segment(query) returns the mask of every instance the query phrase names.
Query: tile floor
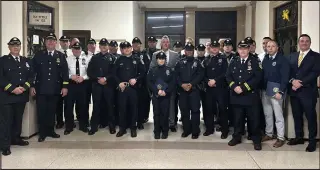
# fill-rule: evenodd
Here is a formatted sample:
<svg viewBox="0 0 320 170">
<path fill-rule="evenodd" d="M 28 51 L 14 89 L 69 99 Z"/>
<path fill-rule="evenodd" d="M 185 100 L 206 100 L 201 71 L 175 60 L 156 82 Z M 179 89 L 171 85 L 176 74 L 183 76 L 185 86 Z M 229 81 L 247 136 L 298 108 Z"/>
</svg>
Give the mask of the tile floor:
<svg viewBox="0 0 320 170">
<path fill-rule="evenodd" d="M 138 132 L 137 138 L 131 138 L 129 133 L 119 139 L 113 135 L 109 134 L 108 129 L 100 129 L 94 136 L 90 136 L 80 131 L 76 130 L 67 136 L 63 135 L 63 130 L 56 130 L 62 137 L 58 139 L 47 138 L 45 142 L 41 143 L 37 143 L 37 136 L 29 139 L 30 145 L 26 147 L 20 147 L 16 146 L 12 147 L 12 154 L 6 157 L 2 156 L 2 163 L 0 168 L 9 169 L 70 169 L 83 169 L 88 168 L 92 169 L 123 168 L 166 168 L 185 169 L 189 168 L 202 169 L 223 169 L 227 168 L 238 169 L 264 169 L 268 168 L 315 169 L 319 169 L 319 146 L 316 152 L 310 153 L 305 152 L 306 145 L 291 146 L 285 145 L 278 149 L 271 147 L 275 141 L 264 142 L 262 151 L 255 151 L 251 142 L 243 138 L 243 143 L 233 147 L 228 146 L 227 142 L 231 139 L 231 135 L 225 140 L 220 139 L 220 133 L 218 132 L 208 137 L 201 136 L 196 141 L 190 138 L 180 138 L 182 131 L 180 124 L 177 133 L 170 133 L 168 139 L 155 140 L 152 133 L 153 127 L 152 121 L 145 125 L 145 129 Z M 201 126 L 202 133 L 204 130 L 202 121 Z"/>
</svg>

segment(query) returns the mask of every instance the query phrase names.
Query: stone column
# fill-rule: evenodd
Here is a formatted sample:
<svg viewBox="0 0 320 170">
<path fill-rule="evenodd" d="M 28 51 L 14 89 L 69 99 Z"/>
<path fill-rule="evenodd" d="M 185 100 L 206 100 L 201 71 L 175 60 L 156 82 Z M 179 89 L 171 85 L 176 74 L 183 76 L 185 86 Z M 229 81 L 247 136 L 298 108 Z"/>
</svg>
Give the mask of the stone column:
<svg viewBox="0 0 320 170">
<path fill-rule="evenodd" d="M 196 41 L 195 38 L 195 14 L 196 8 L 192 7 L 186 7 L 185 9 L 186 13 L 186 17 L 185 22 L 186 22 L 185 26 L 186 32 L 185 30 L 185 35 L 186 37 L 184 38 L 190 37 L 194 39 L 194 41 Z"/>
</svg>

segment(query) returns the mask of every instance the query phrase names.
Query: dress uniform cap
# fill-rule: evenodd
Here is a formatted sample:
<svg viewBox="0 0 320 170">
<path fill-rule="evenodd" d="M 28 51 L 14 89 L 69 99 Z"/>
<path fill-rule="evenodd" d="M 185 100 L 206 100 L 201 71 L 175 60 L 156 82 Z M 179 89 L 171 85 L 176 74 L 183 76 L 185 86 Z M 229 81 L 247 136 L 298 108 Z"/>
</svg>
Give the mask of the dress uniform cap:
<svg viewBox="0 0 320 170">
<path fill-rule="evenodd" d="M 90 38 L 87 43 L 90 44 L 96 44 L 96 41 L 92 38 Z"/>
<path fill-rule="evenodd" d="M 148 41 L 154 42 L 158 42 L 157 41 L 156 37 L 152 36 L 149 36 L 148 39 Z"/>
<path fill-rule="evenodd" d="M 206 47 L 202 44 L 200 44 L 197 46 L 197 50 L 200 51 L 204 51 Z"/>
<path fill-rule="evenodd" d="M 193 51 L 194 50 L 194 46 L 190 43 L 187 43 L 185 46 L 185 51 Z"/>
<path fill-rule="evenodd" d="M 156 55 L 156 59 L 166 59 L 167 56 L 166 55 L 164 52 L 160 52 Z"/>
<path fill-rule="evenodd" d="M 238 48 L 249 48 L 249 44 L 244 40 L 240 41 L 238 44 Z"/>
<path fill-rule="evenodd" d="M 247 37 L 243 40 L 246 41 L 247 44 L 253 44 L 253 39 L 251 37 Z"/>
<path fill-rule="evenodd" d="M 220 43 L 216 40 L 215 40 L 211 42 L 210 46 L 213 47 L 220 47 Z"/>
<path fill-rule="evenodd" d="M 180 41 L 176 41 L 173 45 L 173 47 L 180 48 L 182 47 L 182 43 Z"/>
<path fill-rule="evenodd" d="M 140 39 L 137 37 L 136 37 L 132 40 L 132 44 L 135 43 L 137 43 L 142 44 Z"/>
<path fill-rule="evenodd" d="M 21 45 L 21 41 L 16 37 L 14 37 L 11 39 L 10 40 L 8 43 L 8 45 Z"/>
<path fill-rule="evenodd" d="M 49 33 L 46 37 L 46 39 L 48 39 L 57 40 L 56 35 L 53 33 Z"/>
<path fill-rule="evenodd" d="M 69 38 L 66 36 L 64 35 L 60 37 L 59 41 L 69 41 Z"/>
<path fill-rule="evenodd" d="M 106 38 L 102 38 L 99 43 L 101 45 L 108 45 L 109 43 L 107 39 Z"/>
<path fill-rule="evenodd" d="M 225 46 L 232 45 L 232 41 L 230 39 L 226 39 L 223 44 Z"/>
<path fill-rule="evenodd" d="M 120 47 L 121 49 L 125 48 L 132 47 L 130 43 L 126 41 L 124 43 L 123 41 L 121 45 L 120 43 Z"/>
<path fill-rule="evenodd" d="M 114 40 L 110 41 L 110 42 L 109 46 L 114 47 L 118 47 L 118 43 Z"/>
<path fill-rule="evenodd" d="M 81 47 L 80 43 L 78 42 L 74 43 L 75 44 L 71 47 L 75 49 L 80 49 Z"/>
</svg>

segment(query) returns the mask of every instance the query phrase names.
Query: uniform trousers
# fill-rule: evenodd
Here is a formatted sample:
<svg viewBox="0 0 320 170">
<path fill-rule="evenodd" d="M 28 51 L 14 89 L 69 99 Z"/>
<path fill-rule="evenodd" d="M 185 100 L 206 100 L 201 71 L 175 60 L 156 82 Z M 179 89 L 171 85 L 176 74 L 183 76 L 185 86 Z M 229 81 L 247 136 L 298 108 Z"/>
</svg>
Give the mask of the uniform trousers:
<svg viewBox="0 0 320 170">
<path fill-rule="evenodd" d="M 137 122 L 138 124 L 142 124 L 143 123 L 145 119 L 149 117 L 150 107 L 150 99 L 149 92 L 147 88 L 148 87 L 142 86 L 138 88 L 138 118 Z"/>
<path fill-rule="evenodd" d="M 164 133 L 168 133 L 169 127 L 168 119 L 169 113 L 170 100 L 170 96 L 158 97 L 154 96 L 152 96 L 153 111 L 154 127 L 154 133 L 156 134 L 160 134 L 160 132 Z"/>
<path fill-rule="evenodd" d="M 119 116 L 119 124 L 120 130 L 125 131 L 127 128 L 128 127 L 133 130 L 136 130 L 137 126 L 137 121 L 138 103 L 138 99 L 137 90 L 129 86 L 128 88 L 127 86 L 123 92 L 121 91 L 118 92 L 118 96 Z M 127 125 L 127 117 L 129 117 L 132 119 L 131 120 Z"/>
<path fill-rule="evenodd" d="M 22 102 L 23 103 L 4 104 L 0 105 L 1 112 L 0 117 L 0 150 L 3 149 L 8 149 L 13 141 L 16 141 L 22 139 L 20 138 L 22 127 L 22 123 L 23 115 L 26 103 Z"/>
</svg>

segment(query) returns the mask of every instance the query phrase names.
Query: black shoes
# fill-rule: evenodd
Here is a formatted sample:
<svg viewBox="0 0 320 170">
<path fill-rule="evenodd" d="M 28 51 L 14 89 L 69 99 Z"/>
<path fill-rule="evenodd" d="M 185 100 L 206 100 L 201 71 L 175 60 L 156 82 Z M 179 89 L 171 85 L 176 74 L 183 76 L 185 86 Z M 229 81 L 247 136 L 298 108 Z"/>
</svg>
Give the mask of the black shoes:
<svg viewBox="0 0 320 170">
<path fill-rule="evenodd" d="M 160 134 L 158 133 L 154 135 L 154 139 L 160 139 Z"/>
<path fill-rule="evenodd" d="M 29 145 L 29 142 L 27 141 L 25 141 L 21 139 L 17 140 L 16 140 L 11 143 L 11 145 L 25 146 Z"/>
<path fill-rule="evenodd" d="M 91 129 L 88 133 L 88 135 L 94 135 L 97 131 L 98 130 Z"/>
<path fill-rule="evenodd" d="M 11 154 L 11 150 L 9 149 L 3 149 L 2 151 L 2 155 L 7 156 Z"/>
<path fill-rule="evenodd" d="M 229 147 L 230 146 L 234 146 L 241 143 L 241 141 L 239 140 L 237 140 L 233 138 L 233 139 L 228 142 Z"/>
<path fill-rule="evenodd" d="M 203 136 L 208 136 L 212 134 L 214 134 L 214 132 L 212 131 L 205 131 L 203 134 Z"/>
<path fill-rule="evenodd" d="M 163 132 L 161 138 L 162 139 L 167 139 L 168 137 L 168 132 Z"/>
<path fill-rule="evenodd" d="M 216 130 L 217 132 L 221 132 L 221 127 L 219 126 L 215 128 L 217 129 Z"/>
<path fill-rule="evenodd" d="M 68 135 L 74 130 L 69 129 L 71 130 L 66 129 L 64 132 L 64 135 Z"/>
<path fill-rule="evenodd" d="M 254 149 L 257 150 L 262 150 L 262 146 L 261 143 L 256 143 L 258 144 L 254 144 Z"/>
<path fill-rule="evenodd" d="M 145 119 L 144 118 L 143 123 L 147 123 L 149 121 L 148 117 L 147 119 Z"/>
<path fill-rule="evenodd" d="M 316 141 L 312 142 L 314 141 L 310 142 L 309 143 L 306 149 L 306 152 L 314 152 L 316 149 Z"/>
<path fill-rule="evenodd" d="M 127 130 L 120 130 L 116 135 L 116 137 L 121 137 L 128 132 L 125 131 Z"/>
<path fill-rule="evenodd" d="M 290 145 L 293 145 L 304 144 L 304 139 L 302 138 L 296 138 L 289 140 L 290 141 L 286 144 Z"/>
<path fill-rule="evenodd" d="M 64 122 L 61 122 L 56 124 L 56 129 L 60 129 L 63 128 L 64 124 Z"/>
<path fill-rule="evenodd" d="M 169 128 L 171 132 L 177 132 L 176 127 L 174 126 L 170 126 Z"/>
<path fill-rule="evenodd" d="M 228 137 L 228 133 L 224 133 L 224 131 L 221 135 L 221 139 L 226 139 Z"/>
<path fill-rule="evenodd" d="M 131 129 L 131 136 L 132 138 L 137 137 L 137 133 L 135 129 Z"/>
<path fill-rule="evenodd" d="M 49 135 L 47 136 L 49 137 L 56 138 L 60 138 L 60 135 L 54 132 Z"/>
<path fill-rule="evenodd" d="M 144 129 L 144 128 L 143 124 L 140 124 L 140 122 L 137 126 L 138 129 L 140 130 Z"/>
<path fill-rule="evenodd" d="M 45 141 L 46 137 L 39 137 L 38 140 L 38 142 L 42 142 Z"/>
<path fill-rule="evenodd" d="M 183 138 L 189 137 L 188 136 L 192 133 L 183 132 L 181 136 Z"/>
<path fill-rule="evenodd" d="M 109 124 L 109 130 L 110 134 L 115 134 L 116 133 L 116 129 L 114 125 L 113 124 Z"/>
<path fill-rule="evenodd" d="M 190 138 L 194 139 L 198 139 L 199 135 L 200 134 L 192 134 L 192 137 Z"/>
</svg>

